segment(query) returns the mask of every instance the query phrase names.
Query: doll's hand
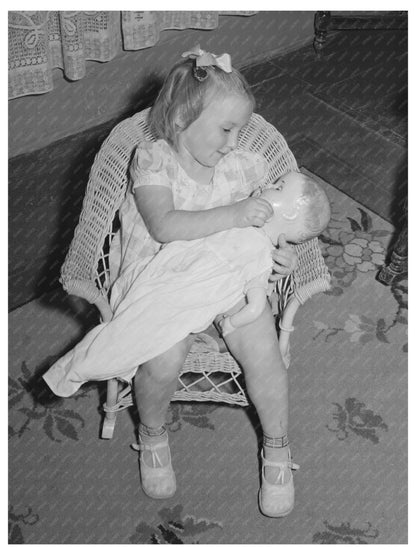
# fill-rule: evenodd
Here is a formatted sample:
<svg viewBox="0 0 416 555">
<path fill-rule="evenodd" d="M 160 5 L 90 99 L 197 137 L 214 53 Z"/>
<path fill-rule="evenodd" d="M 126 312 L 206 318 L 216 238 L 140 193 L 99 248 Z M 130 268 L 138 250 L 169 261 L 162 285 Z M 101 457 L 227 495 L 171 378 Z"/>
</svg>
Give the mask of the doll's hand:
<svg viewBox="0 0 416 555">
<path fill-rule="evenodd" d="M 235 327 L 231 324 L 231 320 L 229 316 L 225 316 L 220 320 L 218 322 L 218 326 L 223 337 L 235 330 Z"/>
<path fill-rule="evenodd" d="M 270 203 L 266 199 L 249 197 L 232 205 L 234 213 L 234 227 L 242 228 L 251 226 L 262 227 L 273 215 L 273 209 Z"/>
<path fill-rule="evenodd" d="M 271 282 L 275 282 L 291 274 L 297 266 L 298 258 L 293 246 L 289 245 L 287 242 L 284 234 L 280 234 L 278 240 L 278 246 L 273 252 L 272 250 L 273 266 L 272 273 L 269 279 Z"/>
</svg>

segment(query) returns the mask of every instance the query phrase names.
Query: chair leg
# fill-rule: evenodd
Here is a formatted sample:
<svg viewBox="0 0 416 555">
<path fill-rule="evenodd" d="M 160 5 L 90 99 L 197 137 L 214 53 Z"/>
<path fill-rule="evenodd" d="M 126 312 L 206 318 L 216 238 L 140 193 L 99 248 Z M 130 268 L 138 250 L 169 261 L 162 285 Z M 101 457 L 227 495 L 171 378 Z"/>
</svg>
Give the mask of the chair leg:
<svg viewBox="0 0 416 555">
<path fill-rule="evenodd" d="M 116 419 L 117 412 L 110 410 L 117 405 L 118 395 L 118 379 L 111 379 L 107 381 L 107 396 L 106 401 L 105 408 L 107 408 L 104 419 L 101 436 L 104 439 L 111 439 L 113 435 Z"/>
<path fill-rule="evenodd" d="M 319 11 L 315 13 L 314 22 L 315 35 L 314 40 L 313 46 L 317 55 L 317 58 L 320 59 L 322 55 L 325 44 L 326 43 L 328 30 L 331 18 L 331 13 L 328 11 Z"/>
</svg>

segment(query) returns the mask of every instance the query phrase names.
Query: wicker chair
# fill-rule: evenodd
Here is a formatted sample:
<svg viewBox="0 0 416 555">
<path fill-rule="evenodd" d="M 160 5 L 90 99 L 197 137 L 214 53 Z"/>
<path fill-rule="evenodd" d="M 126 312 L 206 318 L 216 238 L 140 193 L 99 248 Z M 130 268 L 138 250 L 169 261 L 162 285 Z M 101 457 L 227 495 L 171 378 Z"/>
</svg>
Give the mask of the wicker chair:
<svg viewBox="0 0 416 555">
<path fill-rule="evenodd" d="M 146 122 L 149 108 L 123 121 L 114 128 L 99 150 L 91 170 L 79 222 L 61 271 L 61 282 L 68 293 L 78 296 L 96 305 L 100 312 L 102 321 L 110 321 L 112 314 L 108 300 L 109 286 L 109 246 L 115 233 L 114 224 L 117 212 L 124 198 L 128 181 L 128 168 L 136 145 L 143 139 L 154 140 Z M 240 368 L 228 351 L 211 346 L 204 351 L 191 349 L 179 377 L 178 388 L 171 400 L 186 401 L 207 401 L 222 402 L 244 406 L 248 405 Z M 299 263 L 293 275 L 280 281 L 272 297 L 273 312 L 279 318 L 280 326 L 279 345 L 288 366 L 289 360 L 289 336 L 296 310 L 312 295 L 330 289 L 330 277 L 319 248 L 318 240 L 314 239 L 296 247 Z M 299 170 L 296 161 L 286 142 L 279 132 L 259 115 L 253 114 L 248 124 L 241 132 L 238 148 L 260 153 L 268 160 L 269 172 L 266 183 L 273 182 L 281 175 L 291 170 Z M 123 387 L 116 378 L 107 381 L 107 399 L 104 405 L 105 416 L 101 436 L 108 439 L 112 437 L 117 412 L 132 404 L 131 386 Z"/>
</svg>

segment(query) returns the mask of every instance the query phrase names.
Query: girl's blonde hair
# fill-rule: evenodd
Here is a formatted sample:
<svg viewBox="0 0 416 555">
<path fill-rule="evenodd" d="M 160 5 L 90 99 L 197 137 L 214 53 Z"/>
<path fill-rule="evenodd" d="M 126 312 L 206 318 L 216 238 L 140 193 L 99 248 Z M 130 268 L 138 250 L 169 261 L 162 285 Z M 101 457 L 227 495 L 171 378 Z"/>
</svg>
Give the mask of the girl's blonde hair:
<svg viewBox="0 0 416 555">
<path fill-rule="evenodd" d="M 246 80 L 239 71 L 233 68 L 229 74 L 216 66 L 210 66 L 204 67 L 208 75 L 203 81 L 199 81 L 194 75 L 195 60 L 187 59 L 176 64 L 171 70 L 166 78 L 155 102 L 150 112 L 149 121 L 152 131 L 157 138 L 163 138 L 176 149 L 178 133 L 184 130 L 199 117 L 209 99 L 216 94 L 225 96 L 234 95 L 247 97 L 252 104 L 254 111 L 255 99 Z M 181 124 L 179 129 L 178 122 Z"/>
</svg>

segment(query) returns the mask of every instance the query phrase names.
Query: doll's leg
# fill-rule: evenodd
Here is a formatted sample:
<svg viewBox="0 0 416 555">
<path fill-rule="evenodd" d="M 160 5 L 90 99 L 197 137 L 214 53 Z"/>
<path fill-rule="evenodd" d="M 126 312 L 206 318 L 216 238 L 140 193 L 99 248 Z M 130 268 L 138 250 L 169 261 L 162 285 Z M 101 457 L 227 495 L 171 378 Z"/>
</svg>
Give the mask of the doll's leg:
<svg viewBox="0 0 416 555">
<path fill-rule="evenodd" d="M 236 328 L 238 328 L 250 323 L 257 319 L 262 313 L 267 301 L 267 291 L 262 287 L 253 287 L 248 290 L 246 294 L 246 304 L 237 312 L 231 316 L 227 315 L 223 319 L 219 321 L 219 326 L 223 336 L 224 336 L 232 332 Z"/>
</svg>

